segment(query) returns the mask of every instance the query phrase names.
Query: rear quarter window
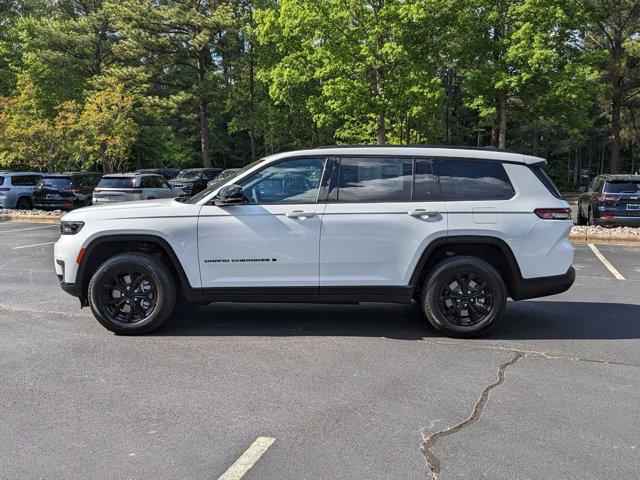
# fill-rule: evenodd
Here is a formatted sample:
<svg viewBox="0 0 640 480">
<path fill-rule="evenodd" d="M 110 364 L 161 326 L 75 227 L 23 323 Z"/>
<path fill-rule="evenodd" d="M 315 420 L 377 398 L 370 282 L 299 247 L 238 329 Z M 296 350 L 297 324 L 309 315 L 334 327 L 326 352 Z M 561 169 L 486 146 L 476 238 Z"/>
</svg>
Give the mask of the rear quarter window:
<svg viewBox="0 0 640 480">
<path fill-rule="evenodd" d="M 448 201 L 459 201 L 506 200 L 512 198 L 515 192 L 507 175 L 501 163 L 496 161 L 457 159 L 448 159 L 435 162 L 435 174 L 439 177 L 443 200 Z"/>
</svg>

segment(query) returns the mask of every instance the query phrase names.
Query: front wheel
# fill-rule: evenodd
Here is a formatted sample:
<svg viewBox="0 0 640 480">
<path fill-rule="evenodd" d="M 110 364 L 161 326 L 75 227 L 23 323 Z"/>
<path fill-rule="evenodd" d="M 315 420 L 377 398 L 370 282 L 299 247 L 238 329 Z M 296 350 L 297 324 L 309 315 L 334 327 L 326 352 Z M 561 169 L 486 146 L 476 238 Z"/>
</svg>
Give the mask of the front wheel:
<svg viewBox="0 0 640 480">
<path fill-rule="evenodd" d="M 503 279 L 494 267 L 485 261 L 478 258 L 467 256 L 460 256 L 445 260 L 436 266 L 424 284 L 421 303 L 424 314 L 431 325 L 445 335 L 455 337 L 475 337 L 481 335 L 497 324 L 502 317 L 506 306 L 507 294 Z"/>
<path fill-rule="evenodd" d="M 104 327 L 118 334 L 133 335 L 148 333 L 157 328 L 169 317 L 174 308 L 176 296 L 176 285 L 171 271 L 158 259 L 150 255 L 137 253 L 123 253 L 115 256 L 105 261 L 92 276 L 88 289 L 88 300 L 94 316 Z"/>
</svg>

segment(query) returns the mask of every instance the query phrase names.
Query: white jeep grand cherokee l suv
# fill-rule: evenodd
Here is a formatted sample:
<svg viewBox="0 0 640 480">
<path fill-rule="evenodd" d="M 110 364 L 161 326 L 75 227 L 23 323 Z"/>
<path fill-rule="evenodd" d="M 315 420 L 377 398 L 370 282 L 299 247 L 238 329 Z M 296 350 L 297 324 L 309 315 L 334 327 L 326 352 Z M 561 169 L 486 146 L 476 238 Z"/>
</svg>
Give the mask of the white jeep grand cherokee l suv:
<svg viewBox="0 0 640 480">
<path fill-rule="evenodd" d="M 446 336 L 479 336 L 497 323 L 503 314 L 508 297 L 518 300 L 565 292 L 574 283 L 573 249 L 567 238 L 572 225 L 568 206 L 543 171 L 544 159 L 499 150 L 413 147 L 331 147 L 274 155 L 255 162 L 184 202 L 168 199 L 81 208 L 66 215 L 61 226 L 62 234 L 55 246 L 55 266 L 63 289 L 90 306 L 99 323 L 119 334 L 141 334 L 159 327 L 171 314 L 177 298 L 199 304 L 222 301 L 319 303 L 398 302 L 419 301 L 427 321 Z"/>
</svg>

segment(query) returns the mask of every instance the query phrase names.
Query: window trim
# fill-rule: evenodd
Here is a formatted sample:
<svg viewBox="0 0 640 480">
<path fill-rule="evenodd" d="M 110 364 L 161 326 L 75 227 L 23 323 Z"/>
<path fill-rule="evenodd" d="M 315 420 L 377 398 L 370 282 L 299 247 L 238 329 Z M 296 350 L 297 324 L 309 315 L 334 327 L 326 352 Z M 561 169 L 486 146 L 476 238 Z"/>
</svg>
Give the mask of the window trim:
<svg viewBox="0 0 640 480">
<path fill-rule="evenodd" d="M 439 177 L 435 175 L 433 166 L 435 162 L 436 158 L 450 158 L 448 157 L 433 157 L 406 155 L 395 155 L 353 154 L 351 155 L 343 155 L 339 157 L 333 157 L 337 165 L 333 175 L 330 179 L 327 195 L 327 203 L 336 204 L 352 205 L 365 204 L 396 204 L 419 203 L 427 203 L 442 202 L 443 200 Z M 370 158 L 410 159 L 412 164 L 411 194 L 409 200 L 396 201 L 380 200 L 376 200 L 352 202 L 346 202 L 338 200 L 339 183 L 342 161 L 342 159 L 350 159 L 352 158 Z M 430 200 L 417 200 L 414 198 L 415 194 L 415 185 L 416 163 L 418 160 L 427 161 L 432 165 L 432 175 L 435 179 L 437 191 L 436 195 L 438 198 Z"/>
<path fill-rule="evenodd" d="M 287 157 L 267 164 L 253 171 L 246 176 L 237 180 L 241 182 L 245 181 L 258 174 L 264 170 L 271 167 L 285 162 L 304 159 L 314 159 L 323 160 L 324 163 L 322 169 L 320 180 L 318 186 L 318 191 L 315 200 L 310 202 L 282 203 L 284 202 L 262 202 L 258 203 L 254 202 L 249 202 L 238 204 L 234 204 L 234 206 L 276 205 L 312 205 L 326 203 L 326 197 L 322 200 L 322 189 L 327 171 L 327 166 L 331 160 L 331 157 L 324 155 L 301 155 L 299 156 Z M 214 205 L 216 194 L 203 205 Z"/>
</svg>

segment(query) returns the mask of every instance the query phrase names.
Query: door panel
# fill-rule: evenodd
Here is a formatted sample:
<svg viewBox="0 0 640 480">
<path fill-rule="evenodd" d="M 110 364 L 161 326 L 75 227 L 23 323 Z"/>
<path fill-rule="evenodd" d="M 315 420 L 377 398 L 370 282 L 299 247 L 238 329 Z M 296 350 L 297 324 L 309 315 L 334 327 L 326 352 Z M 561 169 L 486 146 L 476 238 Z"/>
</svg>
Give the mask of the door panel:
<svg viewBox="0 0 640 480">
<path fill-rule="evenodd" d="M 245 204 L 222 206 L 208 205 L 202 206 L 198 226 L 198 237 L 202 284 L 204 288 L 227 287 L 311 287 L 317 291 L 319 280 L 319 254 L 321 226 L 325 203 L 317 203 L 321 178 L 324 170 L 325 158 L 296 158 L 270 164 L 239 183 L 243 190 Z"/>
<path fill-rule="evenodd" d="M 407 202 L 390 204 L 378 203 L 340 204 L 328 204 L 323 217 L 320 254 L 320 286 L 403 286 L 407 285 L 420 256 L 428 244 L 438 237 L 447 236 L 447 216 L 444 202 Z M 423 209 L 428 213 L 438 213 L 433 216 L 413 216 L 408 213 L 418 209 Z"/>
<path fill-rule="evenodd" d="M 207 205 L 202 208 L 198 224 L 198 239 L 202 284 L 204 288 L 219 287 L 284 286 L 318 286 L 319 239 L 324 205 L 320 204 L 286 205 L 244 205 L 220 207 Z M 298 211 L 292 218 L 287 216 L 297 210 L 314 215 L 300 218 Z"/>
<path fill-rule="evenodd" d="M 432 173 L 432 162 L 423 159 L 382 157 L 352 157 L 335 160 L 339 164 L 330 187 L 329 202 L 323 216 L 320 251 L 320 286 L 406 286 L 425 247 L 436 238 L 447 235 L 447 215 L 445 205 L 441 198 L 437 182 Z"/>
</svg>

